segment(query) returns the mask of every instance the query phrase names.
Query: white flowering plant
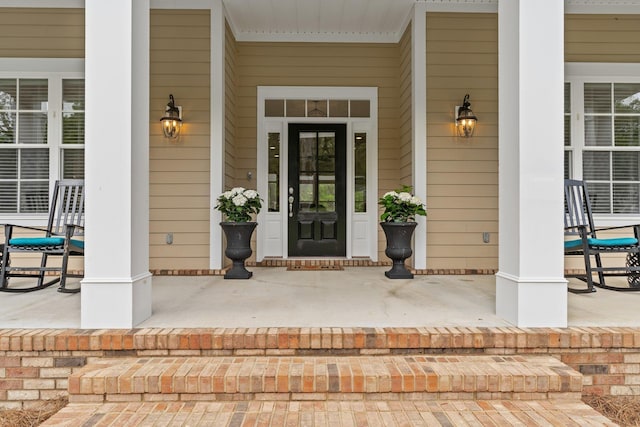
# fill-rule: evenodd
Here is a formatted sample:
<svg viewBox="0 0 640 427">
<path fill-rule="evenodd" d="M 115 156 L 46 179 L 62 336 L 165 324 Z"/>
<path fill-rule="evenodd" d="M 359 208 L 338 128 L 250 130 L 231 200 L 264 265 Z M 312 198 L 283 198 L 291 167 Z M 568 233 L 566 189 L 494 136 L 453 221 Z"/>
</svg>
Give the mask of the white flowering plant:
<svg viewBox="0 0 640 427">
<path fill-rule="evenodd" d="M 417 197 L 411 194 L 412 187 L 403 185 L 403 189 L 387 192 L 384 196 L 380 198 L 378 203 L 385 209 L 380 218 L 383 222 L 409 222 L 415 220 L 416 215 L 421 215 L 426 216 L 426 208 L 423 202 Z"/>
<path fill-rule="evenodd" d="M 251 215 L 259 213 L 262 206 L 262 201 L 255 190 L 246 189 L 242 187 L 236 187 L 223 193 L 218 197 L 215 209 L 219 210 L 227 219 L 230 222 L 247 222 L 251 221 Z"/>
</svg>

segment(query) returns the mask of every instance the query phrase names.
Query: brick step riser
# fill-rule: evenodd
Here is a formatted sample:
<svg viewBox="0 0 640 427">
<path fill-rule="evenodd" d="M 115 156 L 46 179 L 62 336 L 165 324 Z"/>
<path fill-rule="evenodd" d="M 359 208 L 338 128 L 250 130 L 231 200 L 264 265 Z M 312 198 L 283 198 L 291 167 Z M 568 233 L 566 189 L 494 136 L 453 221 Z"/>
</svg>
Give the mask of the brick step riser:
<svg viewBox="0 0 640 427">
<path fill-rule="evenodd" d="M 107 397 L 112 400 L 125 399 L 167 399 L 174 394 L 177 400 L 196 399 L 188 396 L 206 395 L 221 399 L 253 399 L 257 396 L 286 396 L 289 400 L 292 396 L 307 395 L 303 400 L 329 399 L 333 396 L 345 396 L 351 394 L 366 396 L 378 394 L 400 395 L 416 393 L 441 398 L 447 395 L 458 397 L 462 393 L 467 398 L 492 399 L 525 399 L 562 398 L 575 395 L 579 397 L 582 390 L 582 376 L 551 357 L 479 356 L 443 357 L 405 356 L 380 356 L 376 357 L 310 358 L 293 357 L 189 358 L 153 358 L 129 360 L 114 360 L 110 363 L 90 366 L 69 377 L 69 395 Z"/>
<path fill-rule="evenodd" d="M 208 394 L 202 393 L 195 394 L 185 393 L 161 394 L 138 393 L 126 394 L 73 394 L 69 396 L 69 403 L 142 402 L 203 402 L 254 401 L 272 402 L 277 401 L 385 401 L 446 401 L 473 400 L 543 401 L 548 400 L 579 401 L 582 397 L 581 392 L 549 393 L 510 392 L 502 393 L 478 392 L 459 392 L 443 393 L 421 392 L 402 392 L 398 393 L 390 392 L 362 393 L 292 393 L 212 393 Z"/>
</svg>

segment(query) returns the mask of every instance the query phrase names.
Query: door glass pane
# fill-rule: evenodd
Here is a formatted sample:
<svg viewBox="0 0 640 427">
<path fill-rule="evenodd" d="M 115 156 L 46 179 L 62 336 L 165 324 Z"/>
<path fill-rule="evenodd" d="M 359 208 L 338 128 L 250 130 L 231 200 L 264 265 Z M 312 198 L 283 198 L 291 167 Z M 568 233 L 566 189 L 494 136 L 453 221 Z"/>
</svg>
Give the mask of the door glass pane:
<svg viewBox="0 0 640 427">
<path fill-rule="evenodd" d="M 316 200 L 315 185 L 315 174 L 304 173 L 300 173 L 299 186 L 299 208 L 300 212 L 310 212 L 315 211 Z"/>
<path fill-rule="evenodd" d="M 280 177 L 280 133 L 268 133 L 268 146 L 269 150 L 268 159 L 268 212 L 277 212 L 280 210 L 279 205 L 280 201 L 279 199 Z"/>
<path fill-rule="evenodd" d="M 610 152 L 595 152 L 585 151 L 583 154 L 583 179 L 589 181 L 606 181 L 610 180 Z"/>
<path fill-rule="evenodd" d="M 318 202 L 317 205 L 317 211 L 322 212 L 335 212 L 335 186 L 336 188 L 335 179 L 335 174 L 325 175 L 320 173 L 319 178 Z"/>
<path fill-rule="evenodd" d="M 304 132 L 300 133 L 299 148 L 299 168 L 301 172 L 308 172 L 317 170 L 316 169 L 317 147 L 316 132 Z"/>
<path fill-rule="evenodd" d="M 615 113 L 640 113 L 640 83 L 628 84 L 630 83 L 622 84 L 618 83 L 614 85 L 614 93 Z"/>
<path fill-rule="evenodd" d="M 355 133 L 354 152 L 354 212 L 366 212 L 366 139 L 367 137 L 366 133 Z"/>
<path fill-rule="evenodd" d="M 612 146 L 611 123 L 611 116 L 585 116 L 584 126 L 585 128 L 585 146 Z"/>
<path fill-rule="evenodd" d="M 322 172 L 335 172 L 335 133 L 332 132 L 328 133 L 318 133 L 318 170 Z"/>
<path fill-rule="evenodd" d="M 586 114 L 599 113 L 611 113 L 611 84 L 607 83 L 585 83 L 584 88 L 584 111 Z"/>
</svg>

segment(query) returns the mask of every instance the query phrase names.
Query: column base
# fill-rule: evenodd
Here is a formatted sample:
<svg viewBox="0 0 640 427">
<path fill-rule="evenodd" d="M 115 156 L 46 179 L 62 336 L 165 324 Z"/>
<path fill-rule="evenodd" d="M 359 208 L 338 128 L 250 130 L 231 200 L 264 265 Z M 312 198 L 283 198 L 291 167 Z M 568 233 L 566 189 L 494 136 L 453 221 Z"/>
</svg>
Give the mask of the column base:
<svg viewBox="0 0 640 427">
<path fill-rule="evenodd" d="M 81 329 L 131 329 L 151 316 L 152 310 L 152 275 L 148 272 L 129 279 L 120 278 L 108 279 L 93 279 L 89 278 L 81 280 Z"/>
<path fill-rule="evenodd" d="M 496 275 L 496 314 L 516 326 L 521 327 L 567 327 L 568 313 L 567 281 L 563 278 L 522 278 L 498 271 Z"/>
</svg>

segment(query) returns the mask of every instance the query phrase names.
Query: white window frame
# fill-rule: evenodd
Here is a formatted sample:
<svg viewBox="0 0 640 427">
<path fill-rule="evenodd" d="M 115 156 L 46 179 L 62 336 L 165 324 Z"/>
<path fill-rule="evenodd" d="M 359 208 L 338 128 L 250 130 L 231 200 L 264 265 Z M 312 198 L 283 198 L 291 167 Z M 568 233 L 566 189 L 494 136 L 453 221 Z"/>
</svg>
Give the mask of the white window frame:
<svg viewBox="0 0 640 427">
<path fill-rule="evenodd" d="M 15 79 L 48 79 L 48 142 L 46 146 L 49 150 L 49 201 L 56 180 L 61 177 L 62 169 L 60 154 L 62 147 L 62 79 L 84 79 L 84 60 L 73 58 L 0 58 L 0 78 Z M 32 226 L 42 226 L 46 225 L 48 214 L 0 214 L 0 223 L 18 222 L 23 225 Z"/>
<path fill-rule="evenodd" d="M 564 149 L 571 151 L 571 178 L 582 179 L 583 174 L 582 161 L 582 153 L 585 148 L 584 137 L 584 83 L 640 83 L 640 64 L 634 63 L 565 63 L 565 82 L 570 83 L 571 133 L 571 146 Z M 640 215 L 606 214 L 594 214 L 594 220 L 601 226 L 617 226 L 640 222 Z"/>
</svg>

